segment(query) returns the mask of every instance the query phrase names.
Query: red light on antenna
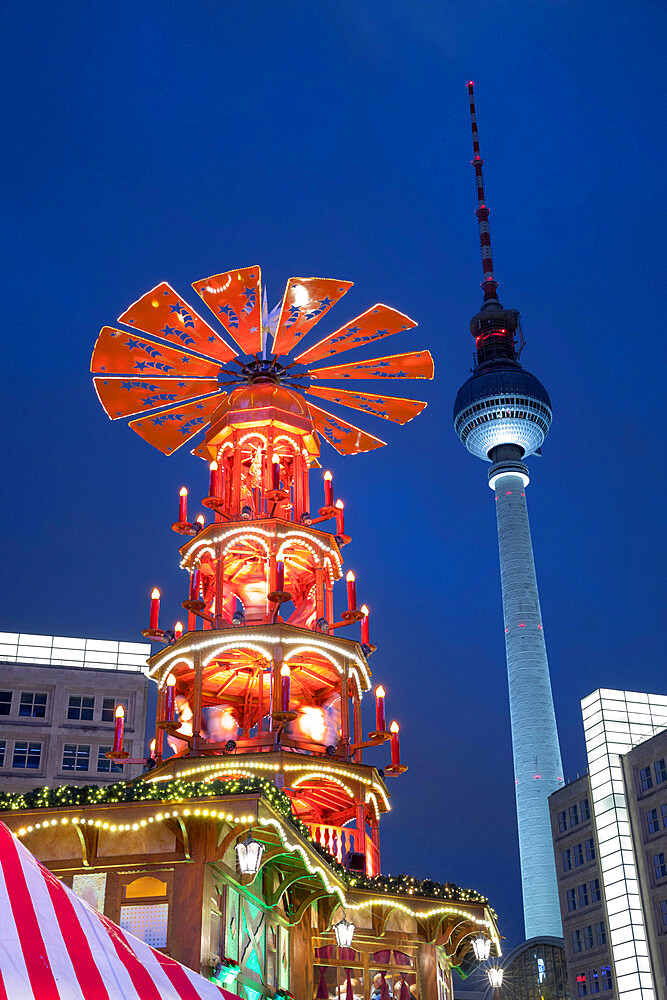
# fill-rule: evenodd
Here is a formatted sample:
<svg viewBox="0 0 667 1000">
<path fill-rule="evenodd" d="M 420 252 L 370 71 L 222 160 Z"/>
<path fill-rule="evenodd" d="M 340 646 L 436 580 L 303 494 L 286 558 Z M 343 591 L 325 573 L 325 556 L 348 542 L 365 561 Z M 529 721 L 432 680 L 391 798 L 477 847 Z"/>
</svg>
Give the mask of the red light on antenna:
<svg viewBox="0 0 667 1000">
<path fill-rule="evenodd" d="M 470 80 L 467 85 L 470 88 L 474 86 L 474 81 Z"/>
</svg>

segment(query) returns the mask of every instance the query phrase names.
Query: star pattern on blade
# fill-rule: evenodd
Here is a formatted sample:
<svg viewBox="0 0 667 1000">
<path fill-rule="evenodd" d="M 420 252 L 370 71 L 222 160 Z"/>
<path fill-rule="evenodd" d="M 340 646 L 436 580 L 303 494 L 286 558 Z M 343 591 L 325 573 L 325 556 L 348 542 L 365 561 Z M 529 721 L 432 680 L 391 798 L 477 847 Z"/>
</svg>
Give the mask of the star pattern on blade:
<svg viewBox="0 0 667 1000">
<path fill-rule="evenodd" d="M 370 392 L 339 389 L 321 384 L 323 380 L 432 379 L 434 363 L 429 352 L 423 350 L 316 368 L 312 364 L 415 328 L 416 322 L 392 307 L 378 303 L 290 359 L 297 346 L 352 287 L 352 282 L 333 278 L 289 278 L 281 302 L 269 311 L 258 265 L 220 273 L 192 283 L 192 288 L 206 304 L 222 331 L 207 323 L 171 285 L 163 281 L 133 303 L 118 319 L 131 331 L 102 327 L 91 360 L 94 387 L 109 418 L 133 417 L 129 426 L 149 443 L 168 456 L 209 425 L 217 406 L 227 401 L 227 386 L 237 387 L 261 379 L 283 384 L 294 392 L 305 393 L 315 431 L 342 454 L 355 454 L 384 446 L 384 441 L 310 402 L 312 397 L 403 425 L 423 410 L 425 402 Z M 238 345 L 233 348 L 224 337 L 223 331 Z"/>
</svg>

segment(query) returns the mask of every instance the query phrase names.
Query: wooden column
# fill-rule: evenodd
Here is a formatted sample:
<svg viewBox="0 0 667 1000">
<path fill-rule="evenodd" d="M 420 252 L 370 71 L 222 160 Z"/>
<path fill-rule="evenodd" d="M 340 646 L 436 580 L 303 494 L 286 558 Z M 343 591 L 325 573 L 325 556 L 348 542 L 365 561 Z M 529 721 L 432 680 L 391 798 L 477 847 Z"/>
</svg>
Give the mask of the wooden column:
<svg viewBox="0 0 667 1000">
<path fill-rule="evenodd" d="M 240 448 L 238 446 L 239 434 L 238 430 L 234 430 L 233 435 L 232 472 L 232 483 L 231 488 L 232 498 L 232 517 L 236 518 L 240 518 L 241 510 L 241 470 L 242 466 L 241 461 L 242 457 Z"/>
<path fill-rule="evenodd" d="M 215 627 L 220 629 L 223 625 L 224 597 L 224 561 L 222 553 L 222 543 L 218 543 L 215 548 L 216 550 L 216 577 L 215 600 Z"/>
<path fill-rule="evenodd" d="M 315 604 L 316 618 L 324 617 L 324 571 L 322 567 L 315 567 Z"/>
<path fill-rule="evenodd" d="M 192 723 L 193 731 L 193 749 L 196 749 L 196 745 L 201 732 L 202 704 L 202 694 L 203 676 L 202 655 L 199 649 L 194 654 L 194 671 L 193 708 L 193 719 Z"/>
<path fill-rule="evenodd" d="M 347 746 L 349 743 L 349 706 L 348 702 L 349 680 L 349 669 L 348 662 L 346 659 L 344 670 L 340 680 L 341 729 L 341 742 Z"/>
<path fill-rule="evenodd" d="M 171 918 L 170 956 L 198 973 L 204 970 L 201 962 L 206 962 L 209 952 L 210 888 L 208 881 L 211 877 L 206 864 L 206 852 L 208 833 L 216 828 L 202 819 L 189 818 L 187 824 L 191 863 L 174 865 L 174 888 Z M 181 917 L 184 913 L 188 915 L 186 920 Z"/>
<path fill-rule="evenodd" d="M 330 626 L 334 623 L 333 585 L 328 574 L 325 574 L 325 616 Z"/>
<path fill-rule="evenodd" d="M 438 1000 L 437 985 L 437 962 L 435 946 L 424 942 L 420 944 L 417 954 L 417 973 L 419 993 L 419 997 L 425 1000 Z"/>
<path fill-rule="evenodd" d="M 353 697 L 353 717 L 354 733 L 353 742 L 356 744 L 362 742 L 362 729 L 361 708 L 360 699 L 356 693 Z M 355 762 L 361 762 L 362 756 L 362 750 L 356 750 L 354 756 Z"/>
</svg>

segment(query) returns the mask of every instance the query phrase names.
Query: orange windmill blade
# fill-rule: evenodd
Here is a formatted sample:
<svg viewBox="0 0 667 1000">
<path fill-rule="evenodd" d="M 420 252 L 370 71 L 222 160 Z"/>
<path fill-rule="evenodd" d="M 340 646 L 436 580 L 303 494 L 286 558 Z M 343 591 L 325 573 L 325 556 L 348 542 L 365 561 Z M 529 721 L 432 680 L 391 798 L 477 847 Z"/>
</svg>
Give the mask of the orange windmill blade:
<svg viewBox="0 0 667 1000">
<path fill-rule="evenodd" d="M 120 322 L 166 341 L 180 345 L 184 348 L 206 354 L 223 362 L 231 360 L 236 353 L 217 332 L 212 329 L 175 291 L 168 283 L 162 282 L 135 302 L 118 318 Z"/>
<path fill-rule="evenodd" d="M 433 379 L 434 367 L 432 356 L 429 351 L 417 351 L 325 368 L 309 370 L 309 377 L 316 379 L 365 379 L 388 378 Z"/>
<path fill-rule="evenodd" d="M 416 322 L 397 310 L 380 303 L 378 303 L 301 354 L 295 360 L 300 363 L 307 364 L 355 348 L 416 327 Z"/>
<path fill-rule="evenodd" d="M 133 416 L 160 407 L 164 407 L 217 392 L 219 387 L 216 379 L 186 379 L 170 378 L 142 380 L 130 379 L 126 377 L 113 377 L 105 378 L 95 377 L 93 382 L 101 404 L 108 415 L 113 420 L 123 417 Z"/>
<path fill-rule="evenodd" d="M 309 402 L 308 406 L 314 426 L 318 433 L 342 455 L 356 454 L 373 450 L 385 446 L 386 442 L 335 416 Z"/>
<path fill-rule="evenodd" d="M 193 282 L 192 286 L 244 353 L 251 355 L 261 352 L 263 348 L 261 318 L 261 270 L 259 265 L 226 272 Z"/>
<path fill-rule="evenodd" d="M 173 408 L 144 416 L 130 422 L 129 426 L 151 445 L 168 456 L 172 454 L 209 424 L 213 412 L 226 394 L 219 391 L 216 395 L 202 400 L 185 403 Z"/>
<path fill-rule="evenodd" d="M 96 342 L 91 360 L 91 373 L 96 374 L 125 374 L 140 378 L 159 376 L 181 377 L 183 376 L 216 378 L 221 364 L 193 357 L 189 352 L 153 342 L 137 335 L 109 327 L 103 327 Z"/>
<path fill-rule="evenodd" d="M 272 352 L 276 356 L 289 354 L 301 340 L 343 296 L 352 286 L 353 282 L 334 279 L 292 277 L 288 281 L 283 300 Z"/>
<path fill-rule="evenodd" d="M 311 395 L 354 409 L 369 413 L 402 425 L 410 421 L 416 416 L 427 406 L 426 402 L 391 396 L 338 389 L 323 386 L 313 385 L 305 390 L 307 395 Z"/>
</svg>

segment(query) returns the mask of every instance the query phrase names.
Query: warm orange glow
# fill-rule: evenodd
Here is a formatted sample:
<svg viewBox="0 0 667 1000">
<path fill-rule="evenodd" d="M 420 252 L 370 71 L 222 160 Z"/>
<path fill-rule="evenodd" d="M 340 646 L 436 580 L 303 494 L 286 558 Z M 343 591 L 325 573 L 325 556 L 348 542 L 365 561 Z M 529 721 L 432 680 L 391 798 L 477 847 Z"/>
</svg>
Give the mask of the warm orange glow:
<svg viewBox="0 0 667 1000">
<path fill-rule="evenodd" d="M 186 487 L 182 487 L 179 496 L 184 497 L 188 495 L 188 491 Z"/>
<path fill-rule="evenodd" d="M 203 526 L 205 523 L 205 515 L 201 514 L 197 516 L 196 521 L 198 523 Z"/>
<path fill-rule="evenodd" d="M 390 731 L 393 733 L 398 733 L 400 728 L 398 723 L 399 722 L 393 721 L 390 726 Z"/>
<path fill-rule="evenodd" d="M 332 478 L 332 474 L 329 470 L 324 473 L 324 480 L 331 481 L 333 477 Z"/>
<path fill-rule="evenodd" d="M 346 575 L 346 581 L 349 582 L 354 582 L 356 578 L 354 572 L 350 570 Z"/>
<path fill-rule="evenodd" d="M 311 706 L 303 707 L 298 723 L 301 731 L 312 739 L 317 742 L 321 742 L 325 739 L 326 733 L 326 722 L 324 712 L 319 708 Z"/>
<path fill-rule="evenodd" d="M 335 506 L 339 508 L 340 509 L 344 508 L 344 502 L 340 499 L 335 501 Z"/>
<path fill-rule="evenodd" d="M 210 464 L 208 469 L 212 472 L 213 472 L 217 471 L 218 467 L 217 461 L 213 460 Z"/>
<path fill-rule="evenodd" d="M 174 631 L 177 636 L 179 636 L 183 633 L 184 627 L 182 622 L 181 621 L 177 621 L 174 626 Z"/>
<path fill-rule="evenodd" d="M 167 685 L 171 687 L 175 686 L 176 682 L 176 678 L 174 674 L 170 674 L 167 680 Z"/>
<path fill-rule="evenodd" d="M 116 718 L 120 718 L 124 717 L 125 713 L 125 710 L 122 704 L 119 704 L 115 710 L 115 714 Z"/>
<path fill-rule="evenodd" d="M 150 744 L 150 755 L 153 756 L 155 752 L 156 747 L 156 743 L 155 739 L 153 739 Z"/>
<path fill-rule="evenodd" d="M 278 455 L 274 455 L 272 459 L 273 463 L 275 463 L 279 464 L 280 462 L 280 458 Z"/>
<path fill-rule="evenodd" d="M 158 588 L 154 588 L 151 593 L 151 599 L 154 600 L 159 600 L 161 595 L 160 596 L 160 592 Z"/>
<path fill-rule="evenodd" d="M 365 604 L 361 606 L 360 611 L 364 616 L 368 616 L 369 614 L 369 609 Z"/>
<path fill-rule="evenodd" d="M 384 698 L 386 696 L 386 692 L 384 686 L 380 685 L 376 688 L 375 692 L 376 696 L 380 698 Z"/>
<path fill-rule="evenodd" d="M 281 676 L 285 677 L 290 676 L 291 672 L 290 668 L 288 664 L 283 664 L 280 671 L 281 675 Z"/>
</svg>

